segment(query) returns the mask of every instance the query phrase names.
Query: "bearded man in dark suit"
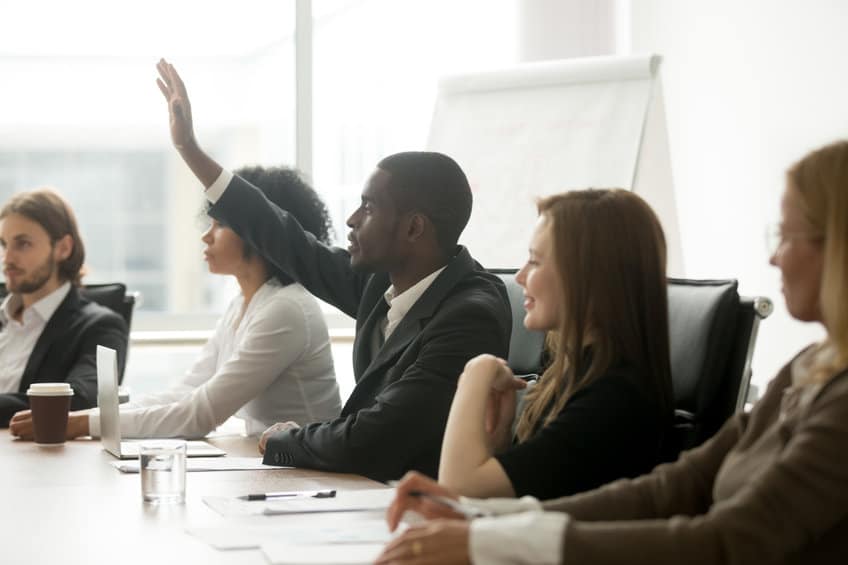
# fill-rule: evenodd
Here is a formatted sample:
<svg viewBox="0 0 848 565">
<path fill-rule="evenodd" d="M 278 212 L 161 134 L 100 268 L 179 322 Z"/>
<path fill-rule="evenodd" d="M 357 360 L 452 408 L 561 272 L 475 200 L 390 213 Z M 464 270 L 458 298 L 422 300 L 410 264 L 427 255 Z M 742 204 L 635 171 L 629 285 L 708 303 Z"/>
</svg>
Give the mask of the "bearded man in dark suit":
<svg viewBox="0 0 848 565">
<path fill-rule="evenodd" d="M 30 408 L 26 391 L 33 382 L 68 382 L 73 390 L 71 410 L 94 407 L 97 402 L 96 348 L 98 344 L 117 349 L 122 369 L 128 341 L 128 329 L 123 318 L 111 310 L 86 299 L 79 291 L 85 255 L 84 247 L 71 207 L 57 194 L 49 189 L 16 194 L 0 211 L 0 245 L 2 249 L 6 296 L 0 306 L 0 426 L 7 426 L 13 414 Z"/>
</svg>

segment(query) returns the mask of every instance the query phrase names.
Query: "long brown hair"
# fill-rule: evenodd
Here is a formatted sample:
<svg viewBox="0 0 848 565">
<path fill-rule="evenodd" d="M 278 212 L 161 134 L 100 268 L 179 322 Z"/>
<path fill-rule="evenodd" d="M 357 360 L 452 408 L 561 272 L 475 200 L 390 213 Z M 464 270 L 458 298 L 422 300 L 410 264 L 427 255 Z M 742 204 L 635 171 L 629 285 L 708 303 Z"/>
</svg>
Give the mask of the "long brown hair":
<svg viewBox="0 0 848 565">
<path fill-rule="evenodd" d="M 562 193 L 542 199 L 537 204 L 539 214 L 545 217 L 551 233 L 553 257 L 563 293 L 558 328 L 549 332 L 546 339 L 552 361 L 537 385 L 529 392 L 517 426 L 517 438 L 522 442 L 555 418 L 571 397 L 597 379 L 614 364 L 624 362 L 647 380 L 647 389 L 653 392 L 659 406 L 671 418 L 673 406 L 670 364 L 666 273 L 666 245 L 661 225 L 649 205 L 632 192 L 618 189 L 600 190 L 595 189 Z M 591 342 L 591 356 L 584 355 Z"/>
<path fill-rule="evenodd" d="M 835 357 L 824 364 L 813 368 L 811 373 L 813 380 L 824 381 L 848 365 L 848 282 L 848 141 L 841 140 L 811 152 L 791 167 L 787 173 L 787 190 L 796 190 L 800 198 L 802 211 L 810 223 L 823 237 L 823 268 L 820 295 L 820 308 L 828 335 L 827 340 L 835 349 Z"/>
<path fill-rule="evenodd" d="M 0 220 L 12 214 L 17 214 L 37 223 L 47 232 L 52 245 L 66 235 L 70 235 L 73 241 L 73 245 L 70 255 L 58 264 L 58 275 L 61 282 L 69 281 L 75 286 L 79 286 L 84 272 L 85 249 L 77 225 L 77 221 L 71 208 L 60 195 L 49 189 L 41 189 L 14 195 L 3 207 L 0 211 Z"/>
</svg>

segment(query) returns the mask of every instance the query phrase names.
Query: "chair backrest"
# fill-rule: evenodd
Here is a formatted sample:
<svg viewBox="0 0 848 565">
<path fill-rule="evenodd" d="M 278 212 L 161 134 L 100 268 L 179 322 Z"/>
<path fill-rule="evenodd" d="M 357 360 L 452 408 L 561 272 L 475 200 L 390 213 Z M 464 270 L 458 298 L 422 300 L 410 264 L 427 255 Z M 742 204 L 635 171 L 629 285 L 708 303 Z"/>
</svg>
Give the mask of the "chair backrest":
<svg viewBox="0 0 848 565">
<path fill-rule="evenodd" d="M 84 285 L 81 290 L 83 295 L 90 300 L 114 311 L 124 318 L 128 332 L 130 331 L 133 313 L 136 300 L 136 293 L 126 293 L 126 286 L 122 283 L 102 283 L 96 284 Z M 123 365 L 119 368 L 118 379 L 118 385 L 123 384 L 129 353 L 129 333 L 128 334 L 128 341 L 126 345 Z"/>
<path fill-rule="evenodd" d="M 668 294 L 672 376 L 675 401 L 675 434 L 668 454 L 673 457 L 681 450 L 696 446 L 712 436 L 733 413 L 743 409 L 751 376 L 751 362 L 759 321 L 771 314 L 772 304 L 767 298 L 739 298 L 736 280 L 703 280 L 669 279 Z"/>
<path fill-rule="evenodd" d="M 544 332 L 527 330 L 523 323 L 525 315 L 523 290 L 515 279 L 516 269 L 488 269 L 502 279 L 507 289 L 512 315 L 512 326 L 510 340 L 508 363 L 513 372 L 517 375 L 540 374 L 542 368 L 544 344 Z"/>
<path fill-rule="evenodd" d="M 759 322 L 770 314 L 773 308 L 771 301 L 763 297 L 751 298 L 739 296 L 737 280 L 694 280 L 669 278 L 668 283 L 671 368 L 675 402 L 675 428 L 666 450 L 668 459 L 674 459 L 680 451 L 698 445 L 713 435 L 733 413 L 743 410 L 751 377 L 751 363 Z M 516 269 L 489 269 L 492 273 L 498 275 L 506 285 L 512 312 L 512 327 L 508 361 L 515 374 L 541 374 L 544 361 L 544 333 L 527 330 L 524 325 L 523 291 L 515 280 Z"/>
<path fill-rule="evenodd" d="M 95 284 L 85 285 L 81 288 L 81 292 L 86 298 L 110 309 L 114 311 L 123 317 L 127 325 L 128 330 L 130 330 L 135 303 L 135 295 L 131 293 L 127 295 L 126 286 L 122 283 L 105 283 L 101 284 Z"/>
</svg>

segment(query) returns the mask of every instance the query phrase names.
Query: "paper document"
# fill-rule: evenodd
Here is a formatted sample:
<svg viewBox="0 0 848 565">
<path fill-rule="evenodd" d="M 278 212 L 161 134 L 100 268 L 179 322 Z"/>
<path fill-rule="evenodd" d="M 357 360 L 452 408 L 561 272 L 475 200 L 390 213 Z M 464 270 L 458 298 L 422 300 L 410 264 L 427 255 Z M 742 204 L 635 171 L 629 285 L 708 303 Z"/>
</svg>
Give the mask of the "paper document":
<svg viewBox="0 0 848 565">
<path fill-rule="evenodd" d="M 393 537 L 386 524 L 384 512 L 380 511 L 357 513 L 316 514 L 245 518 L 228 521 L 225 526 L 187 528 L 189 533 L 218 550 L 246 549 L 257 548 L 266 543 L 280 543 L 292 545 L 312 545 L 335 544 L 347 546 L 354 544 L 374 544 L 383 545 Z"/>
<path fill-rule="evenodd" d="M 209 495 L 201 497 L 204 503 L 224 517 L 230 517 L 256 515 L 278 515 L 323 512 L 343 512 L 377 510 L 382 511 L 387 508 L 393 497 L 394 489 L 371 489 L 358 491 L 337 491 L 336 496 L 331 499 L 306 497 L 274 499 L 263 501 L 247 501 L 238 497 L 213 496 Z M 295 504 L 296 501 L 303 501 L 307 504 Z M 310 501 L 323 501 L 319 505 Z M 333 503 L 326 503 L 329 499 Z"/>
<path fill-rule="evenodd" d="M 373 563 L 382 550 L 383 544 L 355 544 L 333 545 L 293 545 L 277 542 L 270 542 L 261 544 L 261 549 L 271 565 L 356 565 Z"/>
<path fill-rule="evenodd" d="M 186 470 L 190 472 L 211 471 L 259 470 L 290 469 L 293 467 L 283 467 L 267 465 L 262 464 L 262 458 L 240 457 L 198 457 L 196 458 L 187 458 L 186 463 Z M 139 473 L 139 460 L 131 460 L 129 461 L 115 461 L 110 463 L 116 468 L 123 473 Z"/>
<path fill-rule="evenodd" d="M 256 515 L 264 515 L 265 502 L 259 501 L 246 501 L 237 497 L 211 496 L 203 496 L 202 501 L 208 506 L 219 514 L 224 517 L 230 517 Z"/>
<path fill-rule="evenodd" d="M 351 491 L 338 491 L 336 496 L 332 498 L 301 498 L 266 501 L 263 513 L 267 515 L 325 512 L 341 512 L 375 510 L 386 510 L 394 498 L 395 489 L 388 488 Z"/>
</svg>

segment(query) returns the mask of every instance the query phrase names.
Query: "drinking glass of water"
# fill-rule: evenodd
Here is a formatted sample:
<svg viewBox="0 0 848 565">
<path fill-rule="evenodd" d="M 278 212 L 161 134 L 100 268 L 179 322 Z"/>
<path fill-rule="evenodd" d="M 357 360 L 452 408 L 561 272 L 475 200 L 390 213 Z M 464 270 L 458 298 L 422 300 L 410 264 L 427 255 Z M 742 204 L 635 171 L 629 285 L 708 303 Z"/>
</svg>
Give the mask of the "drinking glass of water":
<svg viewBox="0 0 848 565">
<path fill-rule="evenodd" d="M 142 442 L 139 446 L 139 460 L 142 496 L 144 501 L 154 504 L 177 504 L 185 502 L 186 452 L 186 442 L 182 440 L 149 440 Z"/>
</svg>

